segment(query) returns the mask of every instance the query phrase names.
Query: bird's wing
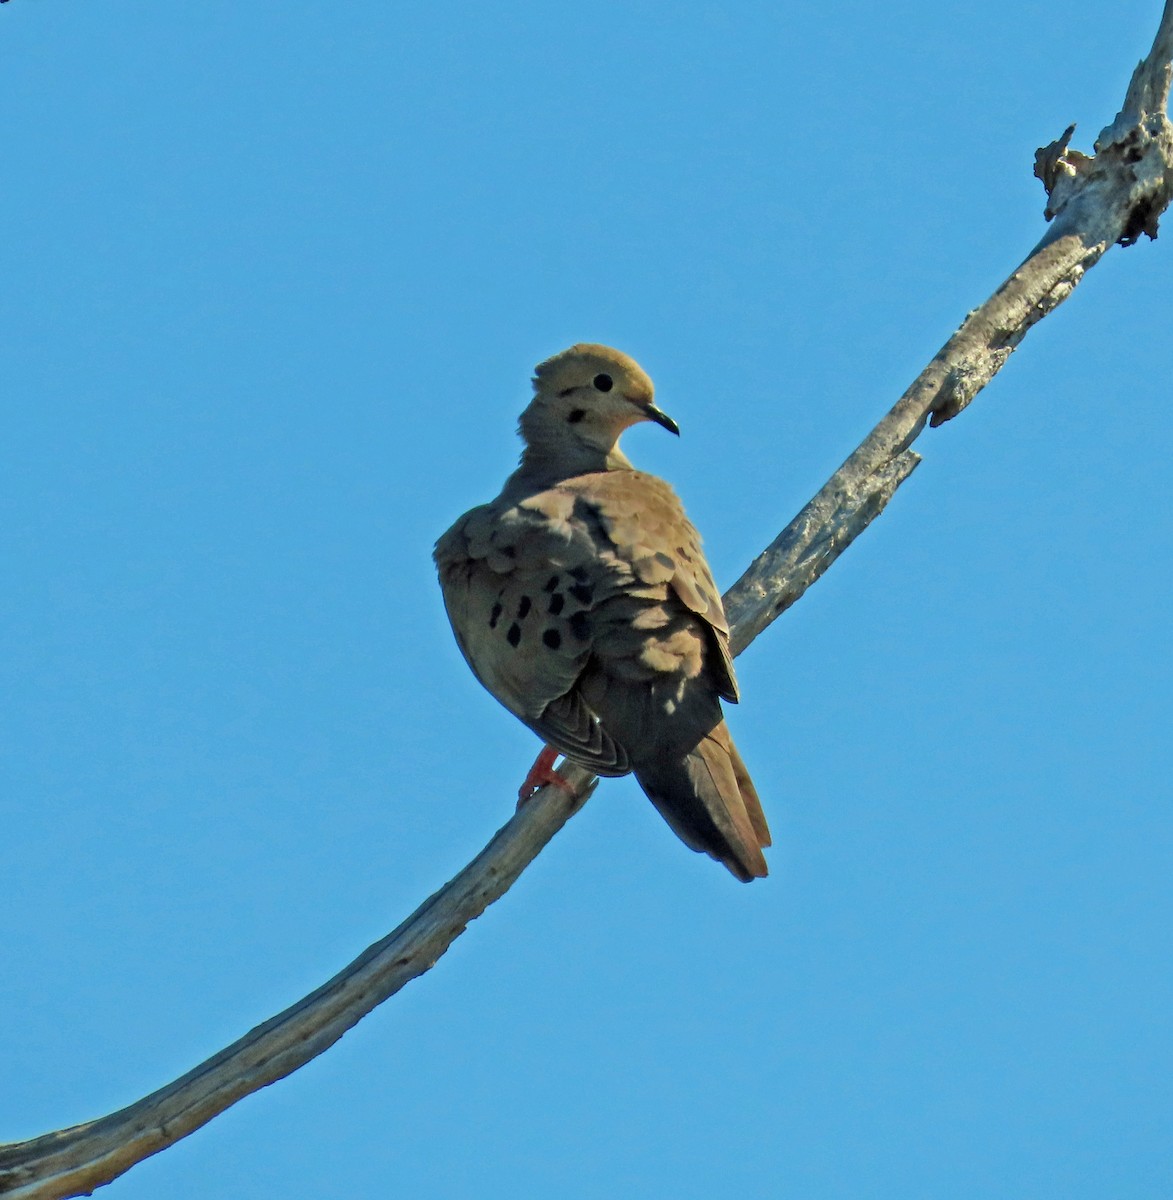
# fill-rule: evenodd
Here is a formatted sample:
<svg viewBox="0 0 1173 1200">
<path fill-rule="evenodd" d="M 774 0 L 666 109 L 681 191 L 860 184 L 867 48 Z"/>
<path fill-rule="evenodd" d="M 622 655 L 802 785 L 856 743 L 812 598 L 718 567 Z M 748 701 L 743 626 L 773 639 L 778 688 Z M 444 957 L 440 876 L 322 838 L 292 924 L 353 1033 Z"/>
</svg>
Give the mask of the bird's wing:
<svg viewBox="0 0 1173 1200">
<path fill-rule="evenodd" d="M 615 588 L 590 529 L 576 517 L 574 492 L 558 487 L 534 494 L 515 504 L 499 501 L 470 511 L 438 541 L 435 554 L 445 603 L 459 646 L 478 679 L 505 706 L 553 746 L 599 774 L 622 775 L 631 769 L 626 752 L 597 721 L 576 688 L 591 652 L 591 612 L 601 597 Z M 616 560 L 611 573 L 620 580 L 631 575 Z"/>
<path fill-rule="evenodd" d="M 605 597 L 591 612 L 592 654 L 578 688 L 602 727 L 626 750 L 639 783 L 674 830 L 690 847 L 710 853 L 744 881 L 761 876 L 768 870 L 760 847 L 769 844 L 769 832 L 757 793 L 731 740 L 721 712 L 720 697 L 736 699 L 737 689 L 728 648 L 728 629 L 717 590 L 700 549 L 699 538 L 668 485 L 653 477 L 632 473 L 589 482 L 584 498 L 613 554 L 632 569 L 629 585 Z"/>
<path fill-rule="evenodd" d="M 625 591 L 635 603 L 630 607 L 628 653 L 652 667 L 673 672 L 683 667 L 690 677 L 702 671 L 716 694 L 736 704 L 738 689 L 729 647 L 729 630 L 720 595 L 701 547 L 701 540 L 669 485 L 655 476 L 632 470 L 590 477 L 584 496 L 594 507 L 601 529 L 614 554 L 631 568 L 635 583 Z M 610 632 L 622 642 L 624 615 L 617 613 Z M 697 644 L 690 649 L 683 642 L 692 639 Z M 679 620 L 690 615 L 700 620 Z"/>
<path fill-rule="evenodd" d="M 629 735 L 651 743 L 668 694 L 690 680 L 702 724 L 719 711 L 716 696 L 737 700 L 737 687 L 728 648 L 728 630 L 718 592 L 700 547 L 700 539 L 667 483 L 635 470 L 582 475 L 509 501 L 502 499 L 470 511 L 440 539 L 435 552 L 446 606 L 460 648 L 483 686 L 553 746 L 601 774 L 621 774 L 630 769 Z M 615 683 L 634 684 L 626 706 L 641 709 L 639 720 L 595 721 L 601 714 L 581 684 L 601 672 Z"/>
</svg>

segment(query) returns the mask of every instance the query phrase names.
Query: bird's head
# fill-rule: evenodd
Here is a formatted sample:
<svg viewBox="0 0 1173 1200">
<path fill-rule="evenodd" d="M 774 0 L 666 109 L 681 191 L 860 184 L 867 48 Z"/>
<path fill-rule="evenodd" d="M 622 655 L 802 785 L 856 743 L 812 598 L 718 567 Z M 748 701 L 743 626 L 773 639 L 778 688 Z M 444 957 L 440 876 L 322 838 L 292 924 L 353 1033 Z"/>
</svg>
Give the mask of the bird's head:
<svg viewBox="0 0 1173 1200">
<path fill-rule="evenodd" d="M 610 456 L 622 431 L 641 421 L 652 421 L 679 435 L 678 425 L 654 404 L 654 390 L 650 378 L 632 358 L 612 348 L 594 344 L 578 344 L 540 363 L 534 370 L 534 399 L 521 418 L 521 432 L 531 449 L 561 450 L 576 456 L 578 451 Z"/>
</svg>

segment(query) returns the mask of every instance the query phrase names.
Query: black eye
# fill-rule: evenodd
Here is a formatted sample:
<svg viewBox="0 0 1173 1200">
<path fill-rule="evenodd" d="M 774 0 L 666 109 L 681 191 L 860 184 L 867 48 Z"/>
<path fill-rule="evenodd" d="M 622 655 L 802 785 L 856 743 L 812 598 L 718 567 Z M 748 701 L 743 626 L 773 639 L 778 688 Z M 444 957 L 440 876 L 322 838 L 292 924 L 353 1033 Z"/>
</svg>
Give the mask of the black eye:
<svg viewBox="0 0 1173 1200">
<path fill-rule="evenodd" d="M 613 385 L 613 380 L 608 374 L 600 373 L 594 377 L 592 382 L 596 390 L 606 393 L 612 389 Z"/>
<path fill-rule="evenodd" d="M 580 408 L 574 408 L 567 416 L 568 423 L 579 423 L 585 416 L 585 410 Z"/>
</svg>

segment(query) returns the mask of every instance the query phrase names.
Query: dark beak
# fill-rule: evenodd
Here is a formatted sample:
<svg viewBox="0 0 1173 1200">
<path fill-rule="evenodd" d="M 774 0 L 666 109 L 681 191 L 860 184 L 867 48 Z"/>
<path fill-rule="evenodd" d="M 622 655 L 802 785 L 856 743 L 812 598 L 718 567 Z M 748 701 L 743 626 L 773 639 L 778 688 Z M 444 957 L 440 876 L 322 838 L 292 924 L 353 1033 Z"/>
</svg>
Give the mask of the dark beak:
<svg viewBox="0 0 1173 1200">
<path fill-rule="evenodd" d="M 674 420 L 654 404 L 648 404 L 644 410 L 648 418 L 675 435 L 679 436 L 680 432 L 678 425 Z"/>
</svg>

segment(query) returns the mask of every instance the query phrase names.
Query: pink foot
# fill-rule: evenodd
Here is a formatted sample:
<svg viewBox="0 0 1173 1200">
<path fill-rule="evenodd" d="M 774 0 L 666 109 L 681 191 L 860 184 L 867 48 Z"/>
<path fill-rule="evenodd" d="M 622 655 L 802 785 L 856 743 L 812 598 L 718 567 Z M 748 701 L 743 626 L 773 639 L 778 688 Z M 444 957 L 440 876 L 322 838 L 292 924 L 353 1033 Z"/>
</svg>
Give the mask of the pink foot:
<svg viewBox="0 0 1173 1200">
<path fill-rule="evenodd" d="M 553 770 L 553 766 L 558 756 L 558 751 L 546 745 L 537 757 L 518 793 L 518 809 L 543 786 L 547 784 L 558 786 L 572 796 L 575 794 L 573 786 L 564 778 Z"/>
</svg>

